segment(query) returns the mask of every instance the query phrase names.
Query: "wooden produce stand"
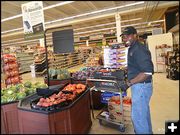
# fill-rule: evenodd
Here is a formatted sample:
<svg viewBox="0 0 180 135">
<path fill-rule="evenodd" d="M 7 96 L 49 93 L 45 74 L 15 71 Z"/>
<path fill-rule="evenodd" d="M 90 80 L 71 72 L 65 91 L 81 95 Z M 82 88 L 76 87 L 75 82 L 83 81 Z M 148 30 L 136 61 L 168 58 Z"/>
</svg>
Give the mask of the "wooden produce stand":
<svg viewBox="0 0 180 135">
<path fill-rule="evenodd" d="M 3 104 L 1 104 L 1 134 L 19 134 L 20 132 L 19 128 L 18 113 L 17 104 L 18 106 L 18 101 L 15 102 Z"/>
<path fill-rule="evenodd" d="M 19 119 L 20 133 L 23 134 L 83 134 L 88 133 L 89 130 L 92 124 L 90 112 L 90 93 L 88 88 L 87 90 L 68 106 L 64 107 L 60 110 L 58 110 L 55 112 L 49 112 L 38 110 L 33 110 L 27 102 L 25 106 L 23 104 L 23 99 L 18 105 L 18 111 Z"/>
</svg>

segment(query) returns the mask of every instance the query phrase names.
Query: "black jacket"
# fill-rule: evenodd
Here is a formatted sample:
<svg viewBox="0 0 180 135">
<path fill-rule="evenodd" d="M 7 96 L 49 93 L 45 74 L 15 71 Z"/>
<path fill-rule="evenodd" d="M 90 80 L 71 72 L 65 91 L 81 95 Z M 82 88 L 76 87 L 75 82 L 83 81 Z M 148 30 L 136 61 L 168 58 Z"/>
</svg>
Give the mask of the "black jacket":
<svg viewBox="0 0 180 135">
<path fill-rule="evenodd" d="M 153 64 L 151 58 L 151 54 L 147 47 L 143 44 L 137 41 L 136 41 L 129 47 L 128 54 L 128 80 L 130 80 L 134 78 L 141 72 L 154 73 L 154 69 Z M 150 82 L 152 80 L 152 76 L 150 75 L 145 82 Z"/>
</svg>

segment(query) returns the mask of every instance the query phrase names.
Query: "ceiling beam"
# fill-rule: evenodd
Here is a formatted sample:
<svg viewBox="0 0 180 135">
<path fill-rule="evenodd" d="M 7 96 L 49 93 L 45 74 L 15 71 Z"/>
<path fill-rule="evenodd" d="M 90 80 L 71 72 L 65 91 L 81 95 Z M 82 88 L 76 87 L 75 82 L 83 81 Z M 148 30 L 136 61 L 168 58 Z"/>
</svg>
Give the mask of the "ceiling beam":
<svg viewBox="0 0 180 135">
<path fill-rule="evenodd" d="M 167 7 L 163 9 L 159 15 L 159 18 L 158 16 L 157 20 L 161 19 L 167 10 L 168 8 Z"/>
</svg>

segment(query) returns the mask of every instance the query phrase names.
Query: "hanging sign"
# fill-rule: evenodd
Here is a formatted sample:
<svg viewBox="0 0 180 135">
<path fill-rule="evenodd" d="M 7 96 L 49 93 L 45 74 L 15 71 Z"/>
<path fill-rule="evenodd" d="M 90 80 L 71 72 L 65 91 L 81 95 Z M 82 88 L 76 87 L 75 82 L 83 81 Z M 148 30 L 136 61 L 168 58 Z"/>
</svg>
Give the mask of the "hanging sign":
<svg viewBox="0 0 180 135">
<path fill-rule="evenodd" d="M 43 5 L 42 1 L 34 1 L 32 2 L 31 2 L 24 4 L 21 5 L 22 11 L 23 22 L 24 32 L 25 35 L 24 36 L 26 40 L 31 39 L 39 39 L 44 37 L 44 28 L 45 30 L 44 23 L 44 18 Z"/>
</svg>

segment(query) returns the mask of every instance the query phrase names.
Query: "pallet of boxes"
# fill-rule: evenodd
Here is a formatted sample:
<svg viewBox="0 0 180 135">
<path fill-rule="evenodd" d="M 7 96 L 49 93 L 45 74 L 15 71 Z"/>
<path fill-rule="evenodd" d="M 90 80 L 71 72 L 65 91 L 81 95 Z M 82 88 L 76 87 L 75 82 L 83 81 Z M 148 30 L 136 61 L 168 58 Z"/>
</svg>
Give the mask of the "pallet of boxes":
<svg viewBox="0 0 180 135">
<path fill-rule="evenodd" d="M 108 102 L 108 103 L 109 119 L 115 122 L 116 122 L 120 123 L 119 122 L 123 123 L 123 117 L 124 119 L 124 123 L 127 124 L 132 124 L 131 117 L 131 107 L 132 105 L 131 98 L 127 96 L 125 97 L 123 97 L 123 108 L 124 118 L 121 111 L 120 110 L 120 97 L 118 96 L 114 96 L 110 98 Z"/>
</svg>

